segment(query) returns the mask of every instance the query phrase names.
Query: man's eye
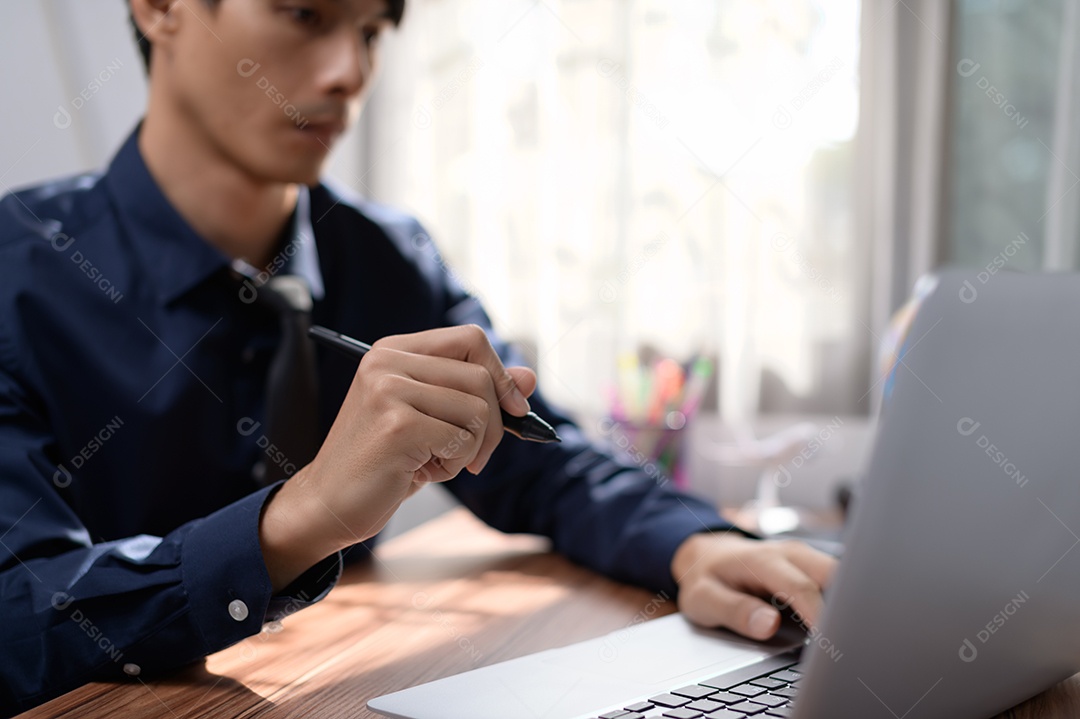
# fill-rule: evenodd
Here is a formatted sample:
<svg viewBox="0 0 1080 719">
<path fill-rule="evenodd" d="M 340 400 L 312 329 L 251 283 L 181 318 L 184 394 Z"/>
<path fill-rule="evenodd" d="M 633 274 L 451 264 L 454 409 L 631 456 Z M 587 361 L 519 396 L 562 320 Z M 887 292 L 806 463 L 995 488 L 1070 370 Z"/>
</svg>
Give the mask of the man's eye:
<svg viewBox="0 0 1080 719">
<path fill-rule="evenodd" d="M 318 25 L 320 18 L 318 12 L 313 9 L 304 7 L 291 7 L 285 9 L 293 21 L 303 25 L 314 26 Z"/>
<path fill-rule="evenodd" d="M 370 46 L 376 43 L 380 37 L 381 31 L 379 28 L 368 28 L 363 31 L 363 38 L 366 44 Z"/>
</svg>

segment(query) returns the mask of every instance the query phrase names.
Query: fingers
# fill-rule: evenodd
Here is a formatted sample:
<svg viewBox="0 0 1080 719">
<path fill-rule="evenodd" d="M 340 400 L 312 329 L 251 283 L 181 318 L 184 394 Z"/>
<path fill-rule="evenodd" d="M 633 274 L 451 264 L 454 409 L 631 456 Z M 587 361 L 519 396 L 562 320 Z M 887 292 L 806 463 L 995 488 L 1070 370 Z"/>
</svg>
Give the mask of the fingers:
<svg viewBox="0 0 1080 719">
<path fill-rule="evenodd" d="M 723 627 L 747 637 L 758 640 L 767 640 L 777 631 L 781 619 L 779 611 L 760 599 L 728 587 L 713 578 L 706 578 L 686 588 L 679 596 L 680 608 L 690 620 L 703 626 L 714 627 Z"/>
<path fill-rule="evenodd" d="M 786 555 L 791 562 L 809 576 L 820 587 L 824 589 L 830 586 L 833 577 L 837 566 L 837 561 L 834 557 L 819 551 L 801 542 L 794 542 L 786 547 Z"/>
<path fill-rule="evenodd" d="M 382 386 L 378 389 L 390 396 L 396 396 L 428 415 L 458 426 L 462 433 L 449 444 L 433 447 L 434 452 L 446 459 L 456 458 L 460 443 L 469 443 L 468 436 L 474 435 L 482 439 L 472 457 L 463 465 L 475 474 L 484 467 L 504 435 L 497 397 L 488 370 L 476 364 L 435 356 L 422 355 L 385 347 L 376 347 L 365 357 L 366 371 L 383 374 Z M 415 384 L 394 381 L 396 376 Z"/>
<path fill-rule="evenodd" d="M 511 376 L 519 390 L 526 398 L 531 396 L 537 387 L 537 377 L 534 371 L 526 367 L 510 367 L 506 370 Z"/>
<path fill-rule="evenodd" d="M 823 607 L 820 585 L 804 572 L 785 558 L 764 562 L 753 570 L 766 593 L 774 598 L 775 605 L 784 608 L 791 607 L 811 625 L 816 624 Z"/>
<path fill-rule="evenodd" d="M 375 343 L 375 347 L 386 347 L 417 354 L 442 357 L 480 365 L 486 369 L 491 377 L 500 405 L 510 413 L 519 416 L 526 414 L 529 410 L 529 405 L 524 393 L 518 387 L 514 376 L 509 373 L 502 363 L 483 330 L 478 325 L 464 325 L 410 334 L 387 337 Z"/>
<path fill-rule="evenodd" d="M 733 553 L 721 564 L 712 565 L 714 575 L 735 588 L 765 598 L 773 599 L 775 606 L 785 608 L 789 606 L 811 625 L 818 621 L 823 605 L 821 592 L 830 576 L 836 560 L 800 542 L 747 540 L 740 540 L 741 550 Z"/>
<path fill-rule="evenodd" d="M 433 481 L 442 481 L 457 475 L 464 468 L 477 464 L 482 467 L 490 456 L 492 449 L 486 448 L 501 438 L 501 424 L 491 422 L 489 402 L 472 394 L 444 387 L 432 387 L 408 378 L 400 378 L 399 398 L 423 417 L 417 419 L 417 441 L 422 443 L 430 455 L 425 461 L 425 469 L 433 475 Z M 499 427 L 496 438 L 492 440 L 489 436 L 493 427 Z"/>
<path fill-rule="evenodd" d="M 724 626 L 754 639 L 762 639 L 772 635 L 780 625 L 780 611 L 791 608 L 808 628 L 817 624 L 823 609 L 822 588 L 830 583 L 837 560 L 802 543 L 752 540 L 726 534 L 692 536 L 680 548 L 673 563 L 673 574 L 680 583 L 680 606 L 691 620 L 709 626 Z"/>
</svg>

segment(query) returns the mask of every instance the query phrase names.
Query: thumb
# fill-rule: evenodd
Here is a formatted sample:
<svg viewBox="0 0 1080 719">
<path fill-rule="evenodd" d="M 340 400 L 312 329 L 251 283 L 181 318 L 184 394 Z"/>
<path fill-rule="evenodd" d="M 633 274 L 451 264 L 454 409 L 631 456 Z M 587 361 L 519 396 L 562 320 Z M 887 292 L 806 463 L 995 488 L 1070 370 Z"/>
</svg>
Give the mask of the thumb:
<svg viewBox="0 0 1080 719">
<path fill-rule="evenodd" d="M 703 579 L 680 590 L 679 600 L 680 610 L 693 622 L 706 627 L 723 627 L 749 638 L 757 640 L 765 640 L 773 636 L 779 628 L 781 616 L 778 610 L 759 598 L 732 589 L 715 580 Z"/>
<path fill-rule="evenodd" d="M 537 385 L 537 377 L 534 371 L 530 368 L 518 366 L 505 368 L 520 392 L 526 397 L 530 396 L 535 392 Z"/>
</svg>

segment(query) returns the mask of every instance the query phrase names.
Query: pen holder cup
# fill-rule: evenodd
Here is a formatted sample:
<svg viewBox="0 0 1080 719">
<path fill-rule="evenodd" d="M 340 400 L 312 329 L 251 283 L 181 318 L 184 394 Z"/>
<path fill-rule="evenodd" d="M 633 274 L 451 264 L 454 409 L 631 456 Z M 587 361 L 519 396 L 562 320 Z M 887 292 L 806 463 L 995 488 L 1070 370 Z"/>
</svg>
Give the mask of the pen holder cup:
<svg viewBox="0 0 1080 719">
<path fill-rule="evenodd" d="M 685 449 L 688 426 L 685 418 L 680 412 L 672 411 L 661 422 L 653 423 L 608 417 L 600 422 L 600 431 L 623 458 L 639 467 L 659 484 L 671 484 L 680 489 L 688 487 L 688 479 L 686 475 Z"/>
</svg>

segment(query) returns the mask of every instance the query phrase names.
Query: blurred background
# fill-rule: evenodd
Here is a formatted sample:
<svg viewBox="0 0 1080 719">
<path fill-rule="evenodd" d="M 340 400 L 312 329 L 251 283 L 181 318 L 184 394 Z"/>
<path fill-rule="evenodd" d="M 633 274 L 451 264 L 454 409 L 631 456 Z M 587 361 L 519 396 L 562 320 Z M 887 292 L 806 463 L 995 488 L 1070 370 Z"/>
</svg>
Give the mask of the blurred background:
<svg viewBox="0 0 1080 719">
<path fill-rule="evenodd" d="M 878 350 L 919 276 L 945 263 L 983 269 L 1076 269 L 1080 234 L 1080 138 L 1074 130 L 1080 103 L 1080 1 L 1050 0 L 408 0 L 404 25 L 384 41 L 382 75 L 357 127 L 335 152 L 330 174 L 373 200 L 405 208 L 425 222 L 449 271 L 487 306 L 498 332 L 526 347 L 548 396 L 580 417 L 585 430 L 616 444 L 622 436 L 608 418 L 625 387 L 628 357 L 646 369 L 661 356 L 689 366 L 704 357 L 713 370 L 678 445 L 690 488 L 733 507 L 751 500 L 823 509 L 833 507 L 837 489 L 858 480 L 883 382 Z M 45 179 L 103 167 L 142 114 L 146 81 L 127 22 L 125 0 L 6 0 L 0 6 L 0 59 L 5 67 L 0 192 Z M 402 527 L 445 506 L 437 494 L 402 511 Z"/>
</svg>

